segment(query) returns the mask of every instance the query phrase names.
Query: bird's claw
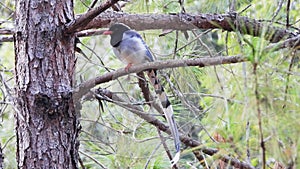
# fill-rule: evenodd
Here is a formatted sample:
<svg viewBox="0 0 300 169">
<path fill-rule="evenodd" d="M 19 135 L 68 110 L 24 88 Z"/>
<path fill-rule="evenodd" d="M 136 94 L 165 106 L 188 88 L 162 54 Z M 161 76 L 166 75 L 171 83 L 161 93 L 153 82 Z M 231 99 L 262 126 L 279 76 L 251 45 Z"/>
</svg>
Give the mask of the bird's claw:
<svg viewBox="0 0 300 169">
<path fill-rule="evenodd" d="M 130 67 L 132 66 L 132 63 L 130 63 L 125 67 L 125 71 L 127 71 L 128 72 Z"/>
</svg>

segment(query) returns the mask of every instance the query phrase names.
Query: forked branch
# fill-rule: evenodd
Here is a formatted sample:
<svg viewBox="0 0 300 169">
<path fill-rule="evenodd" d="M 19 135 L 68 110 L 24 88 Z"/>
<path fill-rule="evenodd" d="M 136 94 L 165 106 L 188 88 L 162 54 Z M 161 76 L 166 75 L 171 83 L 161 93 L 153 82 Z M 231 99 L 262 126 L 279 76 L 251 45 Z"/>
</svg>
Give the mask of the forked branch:
<svg viewBox="0 0 300 169">
<path fill-rule="evenodd" d="M 103 3 L 99 6 L 95 8 L 94 8 L 86 13 L 82 15 L 81 15 L 76 19 L 69 24 L 66 28 L 66 29 L 65 33 L 70 34 L 70 33 L 74 33 L 77 29 L 84 27 L 86 25 L 98 15 L 103 12 L 117 2 L 119 1 L 117 0 L 107 0 L 107 1 Z"/>
<path fill-rule="evenodd" d="M 106 100 L 114 103 L 121 107 L 125 108 L 126 109 L 135 114 L 149 123 L 155 126 L 160 130 L 170 135 L 171 133 L 170 128 L 153 116 L 144 112 L 140 106 L 138 106 L 128 103 L 124 100 L 114 93 L 108 90 L 104 89 L 101 89 L 97 91 L 98 97 L 98 99 Z M 206 154 L 211 156 L 216 154 L 219 150 L 212 148 L 208 148 L 204 146 L 201 146 L 201 143 L 189 137 L 185 136 L 182 133 L 180 137 L 181 142 L 190 147 L 195 148 L 194 150 L 201 151 Z M 255 167 L 251 166 L 251 165 L 226 155 L 219 155 L 219 158 L 223 161 L 232 165 L 238 168 L 251 169 L 255 169 Z"/>
</svg>

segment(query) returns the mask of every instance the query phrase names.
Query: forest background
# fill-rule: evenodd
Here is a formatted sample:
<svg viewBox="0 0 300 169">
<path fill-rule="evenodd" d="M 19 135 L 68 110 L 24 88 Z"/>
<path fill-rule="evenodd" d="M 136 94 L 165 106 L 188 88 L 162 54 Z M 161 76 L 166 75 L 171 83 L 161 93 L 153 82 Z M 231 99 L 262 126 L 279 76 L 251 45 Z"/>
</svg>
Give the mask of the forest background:
<svg viewBox="0 0 300 169">
<path fill-rule="evenodd" d="M 145 66 L 159 69 L 159 76 L 173 105 L 175 120 L 182 136 L 182 152 L 180 161 L 175 168 L 224 168 L 232 166 L 250 168 L 298 168 L 300 160 L 298 156 L 300 151 L 299 139 L 300 127 L 299 116 L 300 106 L 299 41 L 300 1 L 268 0 L 226 0 L 173 1 L 141 0 L 139 1 L 121 1 L 98 16 L 97 24 L 77 29 L 76 58 L 76 67 L 74 77 L 74 90 L 96 78 L 100 79 L 109 74 L 113 75 L 110 80 L 95 83 L 89 93 L 80 99 L 80 106 L 75 106 L 82 127 L 78 139 L 80 143 L 78 165 L 82 168 L 168 168 L 171 164 L 168 156 L 174 153 L 173 142 L 167 131 L 166 121 L 160 113 L 161 109 L 156 107 L 146 98 L 139 84 L 141 82 L 135 73 L 145 69 L 134 67 L 131 72 L 123 71 L 124 65 L 114 55 L 109 42 L 110 38 L 101 34 L 111 23 L 122 22 L 139 31 L 159 63 Z M 0 0 L 0 7 L 0 114 L 1 118 L 0 129 L 1 156 L 4 156 L 3 167 L 8 168 L 17 168 L 16 148 L 16 125 L 14 117 L 17 108 L 14 101 L 16 84 L 14 43 L 13 38 L 15 23 L 15 2 L 6 0 Z M 75 17 L 85 13 L 105 2 L 85 0 L 74 0 Z M 186 26 L 197 22 L 199 18 L 211 23 L 211 26 L 201 25 Z M 233 20 L 232 25 L 217 25 L 228 18 Z M 182 25 L 177 25 L 175 21 L 165 22 L 169 18 L 178 17 Z M 150 99 L 154 90 L 149 85 Z"/>
</svg>

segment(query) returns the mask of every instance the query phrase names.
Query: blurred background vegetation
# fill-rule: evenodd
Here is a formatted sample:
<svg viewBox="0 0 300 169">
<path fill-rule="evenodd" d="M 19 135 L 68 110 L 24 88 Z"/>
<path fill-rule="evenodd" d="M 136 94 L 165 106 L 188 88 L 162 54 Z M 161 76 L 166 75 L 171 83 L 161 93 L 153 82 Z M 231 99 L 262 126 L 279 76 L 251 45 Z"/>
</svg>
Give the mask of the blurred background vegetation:
<svg viewBox="0 0 300 169">
<path fill-rule="evenodd" d="M 229 155 L 261 169 L 262 159 L 262 151 L 260 145 L 261 132 L 265 140 L 267 166 L 272 169 L 279 165 L 296 168 L 300 163 L 299 153 L 300 149 L 299 135 L 300 131 L 300 91 L 299 52 L 287 49 L 270 52 L 263 52 L 270 43 L 262 38 L 244 35 L 234 32 L 229 33 L 221 30 L 195 30 L 186 32 L 174 31 L 164 36 L 160 36 L 162 30 L 153 30 L 140 32 L 153 53 L 158 60 L 240 55 L 250 58 L 251 62 L 202 68 L 194 67 L 185 67 L 160 71 L 160 75 L 174 108 L 175 118 L 181 131 L 199 141 L 206 147 L 219 148 L 219 155 Z M 104 110 L 102 111 L 97 100 L 92 99 L 83 101 L 81 112 L 80 157 L 86 168 L 165 168 L 169 168 L 170 163 L 157 132 L 157 129 L 132 113 L 112 103 L 102 102 Z M 130 1 L 121 1 L 123 11 L 127 13 L 177 13 L 184 12 L 193 14 L 206 13 L 226 13 L 230 11 L 243 11 L 240 15 L 285 28 L 287 16 L 287 2 L 279 0 L 238 0 L 234 1 L 212 0 L 186 0 L 181 6 L 178 1 L 170 0 L 161 1 L 155 0 L 132 0 Z M 14 91 L 14 52 L 13 43 L 0 43 L 0 139 L 5 157 L 5 168 L 16 168 L 15 153 L 14 110 L 11 98 Z M 114 56 L 107 36 L 93 36 L 81 38 L 80 47 L 87 57 L 77 53 L 76 85 L 107 72 L 104 66 L 111 70 L 125 67 L 122 63 Z M 118 94 L 133 104 L 140 105 L 148 113 L 157 116 L 160 120 L 165 121 L 158 113 L 147 105 L 143 105 L 144 99 L 138 86 L 136 75 L 131 75 L 100 85 L 101 88 L 106 88 Z M 6 0 L 0 0 L 0 27 L 13 28 L 13 15 L 14 5 L 12 1 Z M 291 1 L 289 17 L 290 31 L 299 32 L 300 6 L 299 0 Z M 203 168 L 195 158 L 188 147 L 182 146 L 183 150 L 179 164 L 179 168 Z M 75 0 L 75 14 L 87 12 L 91 0 Z M 206 163 L 213 168 L 221 165 L 217 155 L 205 157 Z M 174 152 L 172 140 L 167 135 L 163 134 L 171 152 Z M 195 111 L 189 109 L 189 105 L 195 106 Z M 259 120 L 262 124 L 260 132 Z"/>
</svg>

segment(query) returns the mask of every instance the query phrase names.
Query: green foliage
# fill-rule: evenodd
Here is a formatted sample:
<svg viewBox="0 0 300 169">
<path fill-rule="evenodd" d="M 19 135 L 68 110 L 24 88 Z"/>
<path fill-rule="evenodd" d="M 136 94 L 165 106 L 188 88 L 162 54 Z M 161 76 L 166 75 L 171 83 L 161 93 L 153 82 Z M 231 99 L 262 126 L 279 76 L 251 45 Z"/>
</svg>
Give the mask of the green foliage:
<svg viewBox="0 0 300 169">
<path fill-rule="evenodd" d="M 229 155 L 242 161 L 248 160 L 254 166 L 261 169 L 262 161 L 262 152 L 260 140 L 261 134 L 258 122 L 262 122 L 262 131 L 265 141 L 268 166 L 273 167 L 276 161 L 287 167 L 291 162 L 300 165 L 299 151 L 300 116 L 299 63 L 299 52 L 286 49 L 275 51 L 265 50 L 271 44 L 262 37 L 254 37 L 234 32 L 211 31 L 201 30 L 188 31 L 188 39 L 181 31 L 175 31 L 159 38 L 160 30 L 140 32 L 155 56 L 159 60 L 241 55 L 250 59 L 250 62 L 206 67 L 185 67 L 160 71 L 162 81 L 173 105 L 175 118 L 181 131 L 203 144 L 197 149 L 205 147 L 218 148 L 220 152 L 212 157 L 204 156 L 208 165 L 216 166 L 221 155 Z M 170 163 L 157 132 L 157 129 L 129 111 L 122 108 L 113 103 L 102 101 L 105 111 L 101 111 L 97 100 L 83 101 L 81 113 L 80 156 L 86 168 L 101 168 L 101 164 L 108 168 L 150 168 L 154 169 L 163 168 L 169 168 Z M 109 45 L 109 37 L 94 36 L 80 39 L 83 44 L 88 46 L 91 50 L 82 45 L 77 45 L 83 50 L 87 57 L 77 54 L 76 79 L 77 85 L 84 81 L 106 73 L 104 66 L 110 70 L 125 67 L 122 63 L 115 58 Z M 266 23 L 285 28 L 286 16 L 286 3 L 275 17 L 275 12 L 278 8 L 280 1 L 240 0 L 235 7 L 238 13 L 250 4 L 250 8 L 240 14 L 255 19 L 262 19 Z M 166 122 L 154 109 L 145 104 L 135 75 L 131 75 L 100 85 L 101 88 L 106 88 L 116 93 L 130 104 L 138 105 L 147 113 L 153 115 L 163 122 Z M 1 145 L 4 149 L 6 168 L 15 168 L 15 143 L 13 117 L 13 110 L 10 104 L 1 104 L 1 122 L 0 131 Z M 137 0 L 124 3 L 124 12 L 131 13 L 179 13 L 183 10 L 177 1 Z M 186 0 L 184 4 L 187 13 L 225 13 L 230 11 L 230 1 L 210 0 L 199 1 Z M 14 63 L 13 44 L 3 43 L 0 47 L 0 73 L 9 86 L 13 86 L 13 71 Z M 182 146 L 184 150 L 178 165 L 182 168 L 202 167 L 195 158 L 190 147 Z M 295 27 L 299 27 L 299 3 L 291 2 L 290 21 Z M 76 14 L 84 13 L 92 1 L 76 1 L 74 3 Z M 1 80 L 0 100 L 8 103 L 6 87 Z M 173 142 L 166 134 L 162 133 L 172 154 L 174 153 Z M 9 11 L 1 9 L 1 19 L 9 17 Z M 191 111 L 190 104 L 199 111 Z M 261 119 L 258 115 L 258 107 L 261 112 Z M 9 2 L 5 0 L 6 5 L 11 6 Z"/>
<path fill-rule="evenodd" d="M 261 133 L 258 122 L 262 120 L 262 130 L 266 146 L 266 158 L 269 166 L 274 166 L 275 161 L 287 166 L 289 161 L 295 160 L 299 150 L 299 140 L 297 135 L 300 131 L 298 119 L 299 115 L 299 77 L 295 74 L 298 70 L 298 61 L 290 66 L 293 52 L 288 49 L 272 52 L 264 50 L 271 44 L 262 37 L 254 37 L 233 32 L 229 33 L 216 30 L 205 33 L 200 30 L 188 33 L 188 38 L 181 32 L 174 31 L 162 37 L 158 37 L 161 31 L 141 31 L 142 36 L 158 60 L 191 58 L 196 57 L 205 57 L 241 55 L 250 59 L 251 62 L 200 68 L 196 67 L 186 67 L 160 71 L 162 81 L 173 105 L 176 120 L 183 131 L 202 143 L 204 147 L 219 148 L 219 153 L 212 157 L 206 156 L 207 163 L 213 166 L 218 165 L 218 156 L 229 155 L 242 161 L 248 159 L 253 166 L 260 168 L 262 160 L 261 156 L 262 152 L 260 140 Z M 113 153 L 106 155 L 99 155 L 99 160 L 110 168 L 144 168 L 148 158 L 151 158 L 148 168 L 167 168 L 170 163 L 162 147 L 155 151 L 155 146 L 161 142 L 159 139 L 154 139 L 157 135 L 155 128 L 123 109 L 113 104 L 105 103 L 105 109 L 98 121 L 104 121 L 112 130 L 108 132 L 97 128 L 84 126 L 84 129 L 100 133 L 112 141 Z M 130 13 L 179 13 L 182 9 L 176 1 L 133 1 L 125 5 L 124 11 Z M 248 17 L 264 19 L 266 23 L 275 16 L 279 1 L 250 1 L 244 0 L 236 3 L 236 11 L 241 11 L 251 3 L 251 7 L 241 14 Z M 123 98 L 133 104 L 143 103 L 144 99 L 141 94 L 135 76 L 128 76 L 101 86 L 108 87 L 111 91 L 119 92 Z M 228 1 L 214 1 L 185 1 L 184 7 L 188 13 L 224 13 L 230 10 Z M 108 67 L 119 68 L 124 66 L 115 58 L 107 45 L 100 43 L 104 46 L 101 57 Z M 195 162 L 191 149 L 187 148 L 184 152 L 178 165 L 182 168 L 187 168 L 191 166 L 200 167 L 199 163 Z M 274 18 L 274 21 L 284 23 L 286 15 L 284 6 Z M 291 10 L 291 22 L 297 21 L 297 10 Z M 222 138 L 224 142 L 213 142 L 211 138 L 217 134 Z M 158 114 L 148 106 L 141 106 L 147 113 Z M 192 112 L 187 103 L 198 108 L 199 112 Z M 94 146 L 86 145 L 85 149 L 94 152 L 91 148 L 99 144 L 93 142 Z M 91 113 L 91 106 L 87 106 L 82 111 Z M 88 44 L 98 40 L 92 38 L 83 42 Z M 172 141 L 167 140 L 168 147 L 172 150 Z M 96 151 L 102 151 L 110 146 L 106 145 Z M 260 120 L 258 116 L 258 105 L 262 115 Z M 297 9 L 297 4 L 292 4 L 291 9 Z M 136 139 L 143 140 L 151 139 L 151 141 L 141 142 Z M 194 39 L 196 35 L 202 34 L 199 39 Z M 254 74 L 254 64 L 258 65 Z M 181 93 L 184 98 L 179 97 L 177 93 Z M 255 93 L 256 86 L 259 92 Z M 86 162 L 91 161 L 85 157 Z M 153 156 L 149 155 L 156 151 Z M 299 164 L 299 160 L 294 162 Z"/>
<path fill-rule="evenodd" d="M 15 146 L 16 138 L 15 140 L 14 121 L 14 111 L 12 107 L 12 101 L 10 95 L 13 89 L 14 84 L 13 80 L 14 74 L 13 75 L 14 61 L 14 52 L 12 43 L 4 43 L 0 45 L 0 51 L 1 55 L 0 60 L 0 113 L 0 143 L 4 156 L 4 164 L 5 168 L 14 168 L 17 166 L 16 161 L 16 151 Z"/>
<path fill-rule="evenodd" d="M 74 12 L 77 14 L 81 14 L 86 12 L 90 6 L 90 4 L 94 1 L 90 0 L 82 0 L 78 1 L 74 1 Z"/>
</svg>

